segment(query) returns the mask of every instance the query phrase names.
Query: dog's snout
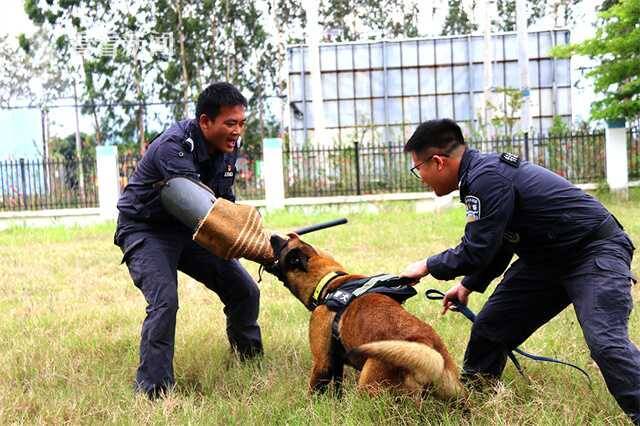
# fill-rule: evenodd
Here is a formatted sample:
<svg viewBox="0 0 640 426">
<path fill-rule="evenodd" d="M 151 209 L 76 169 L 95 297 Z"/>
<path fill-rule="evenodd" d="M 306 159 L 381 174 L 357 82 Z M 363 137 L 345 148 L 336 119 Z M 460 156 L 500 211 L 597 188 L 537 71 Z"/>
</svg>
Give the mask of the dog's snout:
<svg viewBox="0 0 640 426">
<path fill-rule="evenodd" d="M 273 250 L 277 258 L 280 254 L 282 250 L 287 244 L 287 240 L 276 234 L 273 234 L 270 238 L 270 243 Z"/>
</svg>

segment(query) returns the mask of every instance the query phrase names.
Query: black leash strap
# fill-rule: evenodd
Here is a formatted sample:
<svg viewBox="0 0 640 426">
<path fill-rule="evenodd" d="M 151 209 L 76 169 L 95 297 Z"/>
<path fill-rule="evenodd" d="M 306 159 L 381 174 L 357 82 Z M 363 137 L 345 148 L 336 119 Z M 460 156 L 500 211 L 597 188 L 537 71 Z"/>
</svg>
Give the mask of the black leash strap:
<svg viewBox="0 0 640 426">
<path fill-rule="evenodd" d="M 573 364 L 563 361 L 548 357 L 531 354 L 524 351 L 518 348 L 516 348 L 506 353 L 514 364 L 520 374 L 524 377 L 524 372 L 519 362 L 513 352 L 515 352 L 523 356 L 536 361 L 556 363 L 574 368 L 583 374 L 586 378 L 590 387 L 591 387 L 592 383 L 590 376 L 585 370 Z M 466 306 L 456 301 L 452 301 L 453 305 L 450 309 L 463 315 L 472 322 L 474 322 L 477 315 Z M 436 289 L 428 289 L 425 293 L 426 298 L 430 300 L 442 300 L 445 295 L 440 291 Z"/>
</svg>

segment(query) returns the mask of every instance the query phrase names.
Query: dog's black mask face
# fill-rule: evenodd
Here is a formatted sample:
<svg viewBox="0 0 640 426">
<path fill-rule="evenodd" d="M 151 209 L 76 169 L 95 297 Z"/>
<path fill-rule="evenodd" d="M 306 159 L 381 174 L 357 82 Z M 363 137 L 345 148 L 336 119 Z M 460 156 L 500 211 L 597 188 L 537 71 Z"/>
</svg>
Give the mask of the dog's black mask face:
<svg viewBox="0 0 640 426">
<path fill-rule="evenodd" d="M 285 273 L 290 271 L 299 270 L 304 272 L 308 272 L 308 263 L 309 257 L 305 254 L 301 248 L 294 248 L 289 250 L 284 257 L 283 262 L 281 268 Z"/>
<path fill-rule="evenodd" d="M 276 234 L 273 234 L 270 239 L 270 243 L 277 259 L 279 259 L 280 255 L 280 254 L 285 247 L 286 247 L 288 240 L 283 238 Z"/>
<path fill-rule="evenodd" d="M 288 239 L 283 238 L 275 234 L 270 237 L 270 242 L 276 256 L 276 261 L 269 265 L 265 266 L 266 271 L 273 274 L 286 285 L 285 273 L 297 270 L 306 272 L 309 258 L 304 252 L 301 247 L 289 247 L 290 242 L 296 242 L 304 244 L 297 237 Z"/>
</svg>

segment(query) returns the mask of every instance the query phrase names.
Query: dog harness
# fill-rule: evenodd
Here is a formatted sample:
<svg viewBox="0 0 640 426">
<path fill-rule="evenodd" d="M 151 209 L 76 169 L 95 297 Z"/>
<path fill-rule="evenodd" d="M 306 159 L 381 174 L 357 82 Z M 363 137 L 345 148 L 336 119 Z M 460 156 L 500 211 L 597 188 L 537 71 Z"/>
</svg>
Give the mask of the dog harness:
<svg viewBox="0 0 640 426">
<path fill-rule="evenodd" d="M 400 303 L 417 294 L 416 289 L 406 284 L 409 280 L 397 276 L 384 274 L 361 278 L 346 282 L 338 288 L 329 293 L 321 300 L 317 303 L 326 305 L 329 309 L 340 315 L 352 301 L 358 297 L 368 293 L 379 293 L 387 295 L 391 297 Z M 320 288 L 325 286 L 317 286 Z"/>
<path fill-rule="evenodd" d="M 351 302 L 360 296 L 371 293 L 377 293 L 386 295 L 401 303 L 417 294 L 416 290 L 407 283 L 412 280 L 392 275 L 384 274 L 352 280 L 343 284 L 338 288 L 327 294 L 324 298 L 319 299 L 325 286 L 339 275 L 335 272 L 322 279 L 317 287 L 312 301 L 318 305 L 325 305 L 332 311 L 336 312 L 333 321 L 330 349 L 332 376 L 337 388 L 340 389 L 343 373 L 346 352 L 340 338 L 339 323 L 342 315 Z"/>
</svg>

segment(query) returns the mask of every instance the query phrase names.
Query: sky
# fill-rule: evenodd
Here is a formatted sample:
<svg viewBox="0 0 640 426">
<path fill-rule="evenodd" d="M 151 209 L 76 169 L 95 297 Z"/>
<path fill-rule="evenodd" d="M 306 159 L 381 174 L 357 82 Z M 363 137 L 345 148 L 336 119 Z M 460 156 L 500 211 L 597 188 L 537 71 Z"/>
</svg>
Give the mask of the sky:
<svg viewBox="0 0 640 426">
<path fill-rule="evenodd" d="M 3 136 L 0 140 L 0 159 L 33 158 L 40 156 L 40 148 L 42 139 L 40 113 L 36 110 L 0 110 L 0 130 Z M 29 33 L 35 29 L 23 10 L 23 0 L 2 0 L 2 12 L 0 16 L 0 31 L 15 37 L 22 32 Z M 602 0 L 583 0 L 574 10 L 576 24 L 571 29 L 573 43 L 592 36 L 594 32 L 595 10 Z M 582 77 L 580 83 L 574 85 L 572 93 L 572 109 L 574 120 L 588 118 L 590 104 L 595 98 L 590 82 Z M 58 108 L 51 113 L 52 123 L 50 131 L 53 136 L 67 136 L 75 131 L 75 118 L 73 108 Z M 440 24 L 446 15 L 447 0 L 436 0 L 431 3 L 436 12 L 433 17 L 424 13 L 425 8 L 421 9 L 418 25 L 428 28 L 440 28 Z M 572 81 L 576 82 L 581 76 L 580 67 L 592 65 L 588 59 L 574 57 L 572 61 Z M 90 117 L 80 117 L 80 132 L 92 132 Z M 547 29 L 551 27 L 550 22 L 540 22 L 533 29 Z"/>
</svg>

